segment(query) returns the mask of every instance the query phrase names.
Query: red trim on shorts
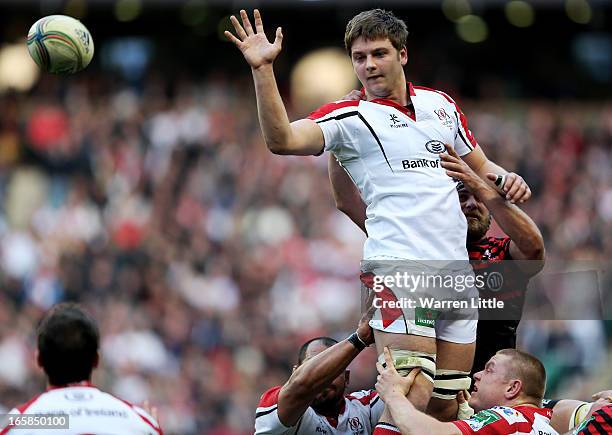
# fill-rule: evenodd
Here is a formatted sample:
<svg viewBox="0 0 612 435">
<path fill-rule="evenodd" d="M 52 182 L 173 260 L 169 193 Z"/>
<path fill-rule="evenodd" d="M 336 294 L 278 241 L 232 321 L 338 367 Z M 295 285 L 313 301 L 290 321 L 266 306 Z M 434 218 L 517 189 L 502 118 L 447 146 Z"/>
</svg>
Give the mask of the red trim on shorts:
<svg viewBox="0 0 612 435">
<path fill-rule="evenodd" d="M 390 325 L 397 319 L 403 315 L 401 308 L 389 308 L 390 305 L 389 302 L 397 302 L 397 299 L 395 295 L 390 289 L 385 286 L 381 286 L 383 287 L 382 291 L 378 291 L 376 295 L 381 301 L 386 302 L 380 310 L 383 328 L 386 328 Z M 360 274 L 360 280 L 370 290 L 374 291 L 374 281 L 375 273 L 370 272 Z"/>
</svg>

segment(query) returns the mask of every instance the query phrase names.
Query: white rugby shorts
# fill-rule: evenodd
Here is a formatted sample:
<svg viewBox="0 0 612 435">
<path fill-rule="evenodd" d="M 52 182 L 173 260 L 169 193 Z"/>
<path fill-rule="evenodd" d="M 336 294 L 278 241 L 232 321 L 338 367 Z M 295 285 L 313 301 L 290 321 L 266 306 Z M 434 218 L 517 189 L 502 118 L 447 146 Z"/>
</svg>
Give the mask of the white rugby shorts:
<svg viewBox="0 0 612 435">
<path fill-rule="evenodd" d="M 460 344 L 473 343 L 476 339 L 476 334 L 478 315 L 478 291 L 475 285 L 475 277 L 471 266 L 468 261 L 435 261 L 427 262 L 393 259 L 385 260 L 363 260 L 361 266 L 362 297 L 364 302 L 374 293 L 373 302 L 377 308 L 370 323 L 371 328 L 390 333 L 407 334 L 429 337 Z"/>
</svg>

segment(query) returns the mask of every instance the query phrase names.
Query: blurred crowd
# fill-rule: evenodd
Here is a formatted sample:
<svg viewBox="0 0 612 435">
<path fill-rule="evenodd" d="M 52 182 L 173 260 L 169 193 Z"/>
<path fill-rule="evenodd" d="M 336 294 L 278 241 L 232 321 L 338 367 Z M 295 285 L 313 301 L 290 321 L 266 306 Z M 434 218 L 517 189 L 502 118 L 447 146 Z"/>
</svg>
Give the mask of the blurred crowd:
<svg viewBox="0 0 612 435">
<path fill-rule="evenodd" d="M 341 339 L 353 331 L 359 318 L 360 298 L 357 277 L 363 237 L 357 228 L 334 208 L 327 177 L 327 157 L 286 157 L 269 154 L 260 135 L 250 79 L 213 74 L 204 81 L 182 80 L 171 82 L 151 75 L 141 87 L 128 87 L 109 78 L 90 76 L 70 79 L 70 84 L 46 76 L 30 94 L 8 93 L 0 96 L 0 381 L 0 405 L 9 408 L 28 399 L 43 387 L 43 378 L 34 363 L 35 327 L 42 313 L 57 301 L 79 301 L 99 320 L 102 334 L 102 364 L 94 378 L 95 384 L 135 403 L 148 399 L 158 406 L 165 433 L 252 434 L 255 405 L 262 391 L 286 381 L 302 341 L 324 333 Z M 612 106 L 551 102 L 465 101 L 462 105 L 475 135 L 491 159 L 523 175 L 535 194 L 525 208 L 544 232 L 548 256 L 562 261 L 601 260 L 612 257 Z M 566 342 L 554 338 L 576 329 L 571 322 L 526 326 L 524 345 L 539 355 Z M 597 356 L 571 362 L 585 373 L 588 364 L 608 364 L 604 322 L 592 322 L 591 335 L 566 334 L 575 346 L 582 341 L 603 350 Z M 352 388 L 368 388 L 374 383 L 374 351 L 362 355 L 352 366 Z"/>
</svg>

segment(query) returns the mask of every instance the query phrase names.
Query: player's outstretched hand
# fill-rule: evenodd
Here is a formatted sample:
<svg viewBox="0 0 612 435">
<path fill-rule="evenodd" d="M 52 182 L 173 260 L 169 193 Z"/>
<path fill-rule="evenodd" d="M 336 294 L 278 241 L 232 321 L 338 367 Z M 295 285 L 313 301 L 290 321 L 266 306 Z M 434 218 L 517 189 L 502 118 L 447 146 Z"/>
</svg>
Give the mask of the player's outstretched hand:
<svg viewBox="0 0 612 435">
<path fill-rule="evenodd" d="M 392 393 L 399 393 L 406 397 L 416 377 L 420 373 L 420 369 L 413 369 L 406 378 L 399 375 L 394 366 L 390 351 L 386 346 L 384 352 L 386 367 L 383 367 L 381 363 L 377 362 L 376 366 L 379 373 L 375 387 L 377 391 L 383 400 L 384 402 Z"/>
<path fill-rule="evenodd" d="M 499 180 L 498 186 L 506 195 L 506 199 L 513 203 L 523 203 L 531 197 L 531 190 L 523 178 L 519 175 L 515 173 L 508 173 Z M 487 178 L 494 182 L 498 181 L 498 174 L 488 173 Z"/>
<path fill-rule="evenodd" d="M 230 18 L 231 22 L 237 35 L 235 35 L 228 31 L 224 32 L 225 36 L 239 48 L 248 64 L 254 69 L 258 69 L 262 66 L 272 64 L 281 51 L 283 35 L 280 27 L 277 28 L 274 42 L 270 44 L 264 31 L 262 20 L 259 10 L 254 9 L 254 18 L 255 30 L 253 29 L 248 16 L 245 10 L 240 11 L 242 25 L 233 14 Z"/>
</svg>

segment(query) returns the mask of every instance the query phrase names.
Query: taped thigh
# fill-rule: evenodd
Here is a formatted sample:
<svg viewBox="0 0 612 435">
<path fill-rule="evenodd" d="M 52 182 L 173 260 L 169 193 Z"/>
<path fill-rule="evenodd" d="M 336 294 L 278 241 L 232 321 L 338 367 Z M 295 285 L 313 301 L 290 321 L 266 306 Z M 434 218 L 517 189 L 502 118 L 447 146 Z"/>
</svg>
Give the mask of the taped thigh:
<svg viewBox="0 0 612 435">
<path fill-rule="evenodd" d="M 425 376 L 430 382 L 434 383 L 434 379 L 436 371 L 436 355 L 417 351 L 397 350 L 391 350 L 394 366 L 397 371 L 401 376 L 406 377 L 413 368 L 421 368 L 421 374 Z M 386 366 L 384 354 L 380 354 L 378 360 L 384 367 Z"/>
<path fill-rule="evenodd" d="M 462 371 L 442 369 L 438 369 L 436 372 L 434 382 L 434 389 L 432 395 L 435 398 L 445 400 L 455 400 L 459 391 L 469 390 L 471 383 L 470 373 Z"/>
</svg>

